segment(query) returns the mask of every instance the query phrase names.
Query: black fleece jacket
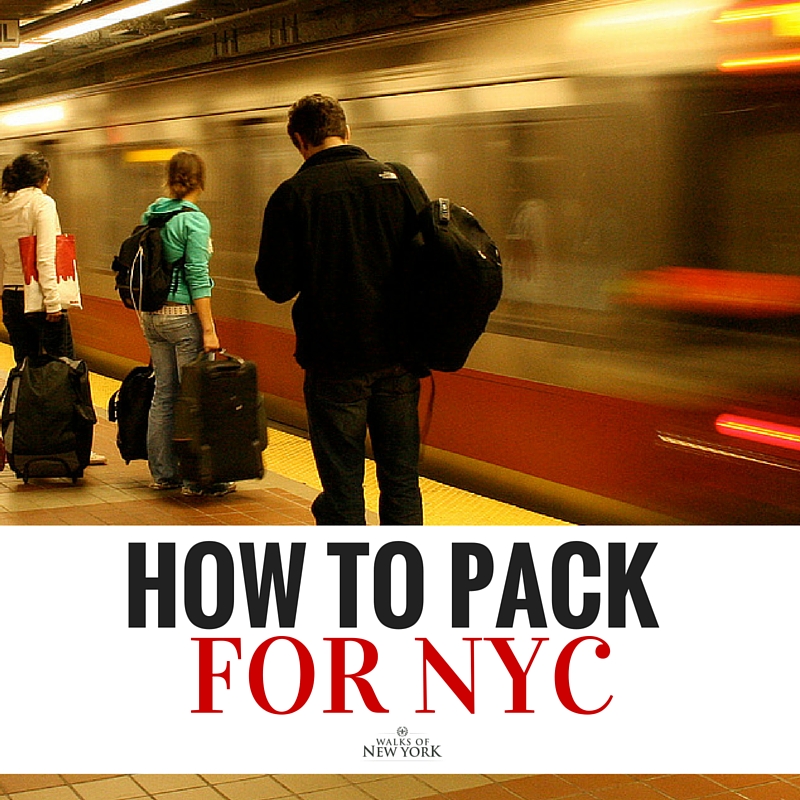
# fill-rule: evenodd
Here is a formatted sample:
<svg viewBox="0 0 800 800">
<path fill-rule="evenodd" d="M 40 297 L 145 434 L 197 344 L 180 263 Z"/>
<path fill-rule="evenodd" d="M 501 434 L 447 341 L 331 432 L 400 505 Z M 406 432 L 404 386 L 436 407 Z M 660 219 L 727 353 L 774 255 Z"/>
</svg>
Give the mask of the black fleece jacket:
<svg viewBox="0 0 800 800">
<path fill-rule="evenodd" d="M 282 304 L 297 296 L 292 312 L 297 341 L 295 356 L 302 368 L 320 370 L 335 377 L 346 377 L 399 364 L 408 365 L 403 307 L 403 253 L 416 231 L 416 215 L 394 171 L 354 145 L 339 145 L 320 151 L 305 161 L 296 174 L 278 187 L 266 205 L 255 273 L 260 290 L 272 300 Z"/>
</svg>

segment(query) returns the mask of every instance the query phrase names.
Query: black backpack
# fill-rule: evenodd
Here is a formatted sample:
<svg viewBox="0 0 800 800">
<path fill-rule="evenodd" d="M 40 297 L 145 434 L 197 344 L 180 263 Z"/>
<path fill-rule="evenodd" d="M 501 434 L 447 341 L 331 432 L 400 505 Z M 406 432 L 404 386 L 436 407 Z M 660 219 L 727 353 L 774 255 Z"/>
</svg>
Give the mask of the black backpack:
<svg viewBox="0 0 800 800">
<path fill-rule="evenodd" d="M 390 163 L 389 167 L 396 172 L 417 214 L 420 235 L 411 244 L 408 260 L 408 281 L 411 346 L 418 361 L 428 369 L 449 372 L 458 370 L 464 365 L 471 350 L 486 327 L 490 315 L 499 302 L 502 291 L 502 270 L 500 253 L 496 245 L 473 214 L 445 198 L 429 201 L 422 188 L 409 169 L 403 165 Z"/>
<path fill-rule="evenodd" d="M 113 259 L 112 270 L 116 272 L 115 286 L 125 306 L 140 311 L 156 311 L 164 305 L 177 280 L 178 271 L 183 265 L 183 260 L 171 264 L 164 256 L 160 229 L 176 214 L 196 210 L 189 207 L 183 207 L 175 211 L 153 215 L 147 223 L 136 226 L 130 236 L 123 241 L 118 255 Z"/>
<path fill-rule="evenodd" d="M 26 357 L 21 365 L 11 368 L 3 395 L 0 422 L 10 468 L 26 483 L 33 477 L 71 477 L 75 483 L 89 462 L 93 437 L 93 428 L 97 419 L 91 395 L 88 367 L 84 361 L 42 354 Z"/>
<path fill-rule="evenodd" d="M 147 460 L 147 437 L 149 413 L 155 386 L 154 369 L 150 366 L 136 366 L 126 375 L 119 388 L 109 399 L 108 408 L 108 421 L 118 423 L 116 441 L 121 456 L 126 463 L 136 460 Z"/>
</svg>

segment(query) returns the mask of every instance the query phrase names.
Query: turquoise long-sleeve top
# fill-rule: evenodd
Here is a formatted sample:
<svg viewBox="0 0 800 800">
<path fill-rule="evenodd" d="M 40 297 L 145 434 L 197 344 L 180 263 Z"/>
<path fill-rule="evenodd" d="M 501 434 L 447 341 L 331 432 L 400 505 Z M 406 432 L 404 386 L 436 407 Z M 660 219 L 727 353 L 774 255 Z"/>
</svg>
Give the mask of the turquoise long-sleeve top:
<svg viewBox="0 0 800 800">
<path fill-rule="evenodd" d="M 214 285 L 209 273 L 209 261 L 212 253 L 210 221 L 197 205 L 189 201 L 160 197 L 147 208 L 142 217 L 142 221 L 145 225 L 153 215 L 171 212 L 183 207 L 190 207 L 194 211 L 177 214 L 168 221 L 162 230 L 162 239 L 165 256 L 169 261 L 174 262 L 185 256 L 185 267 L 177 270 L 178 275 L 175 287 L 168 297 L 168 301 L 179 303 L 192 303 L 194 299 L 210 296 Z"/>
</svg>

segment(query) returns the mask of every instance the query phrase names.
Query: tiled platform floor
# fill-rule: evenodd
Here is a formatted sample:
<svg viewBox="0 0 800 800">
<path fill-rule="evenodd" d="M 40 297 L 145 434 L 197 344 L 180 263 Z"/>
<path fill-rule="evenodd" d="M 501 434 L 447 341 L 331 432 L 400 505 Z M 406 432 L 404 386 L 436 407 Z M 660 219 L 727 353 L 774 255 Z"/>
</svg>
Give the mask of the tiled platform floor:
<svg viewBox="0 0 800 800">
<path fill-rule="evenodd" d="M 309 800 L 506 800 L 698 800 L 705 797 L 721 800 L 800 800 L 800 775 L 461 775 L 30 775 L 0 774 L 0 799 L 5 800 L 135 800 L 142 798 L 154 800 L 278 800 L 282 798 Z"/>
</svg>

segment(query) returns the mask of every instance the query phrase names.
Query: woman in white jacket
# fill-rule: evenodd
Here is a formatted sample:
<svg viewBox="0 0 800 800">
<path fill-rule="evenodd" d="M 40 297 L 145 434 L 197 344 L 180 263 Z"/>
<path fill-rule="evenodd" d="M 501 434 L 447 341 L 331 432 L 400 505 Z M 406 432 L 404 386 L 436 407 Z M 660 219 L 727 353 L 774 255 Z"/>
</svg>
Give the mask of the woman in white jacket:
<svg viewBox="0 0 800 800">
<path fill-rule="evenodd" d="M 26 356 L 36 356 L 41 350 L 54 357 L 75 357 L 72 335 L 67 312 L 59 293 L 55 262 L 56 252 L 56 236 L 62 232 L 55 202 L 47 193 L 50 180 L 49 162 L 42 154 L 34 152 L 20 155 L 3 169 L 0 202 L 0 281 L 2 285 L 2 301 L 3 323 L 8 332 L 16 363 L 21 364 Z M 40 308 L 26 310 L 24 293 L 25 282 L 19 247 L 19 238 L 36 235 L 37 268 L 43 299 Z M 105 457 L 92 452 L 90 464 L 105 464 Z"/>
<path fill-rule="evenodd" d="M 60 223 L 54 200 L 46 194 L 50 182 L 49 163 L 40 153 L 26 153 L 17 157 L 3 170 L 0 203 L 0 274 L 3 286 L 2 302 L 3 322 L 9 334 L 16 362 L 20 365 L 25 357 L 38 354 L 41 348 L 52 356 L 74 358 L 74 348 L 68 316 L 59 296 L 55 263 L 56 236 L 61 232 Z M 31 235 L 37 236 L 37 265 L 43 297 L 42 307 L 26 315 L 24 305 L 24 278 L 19 249 L 19 239 Z"/>
</svg>

